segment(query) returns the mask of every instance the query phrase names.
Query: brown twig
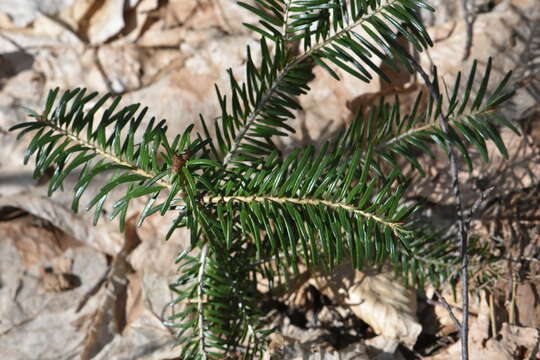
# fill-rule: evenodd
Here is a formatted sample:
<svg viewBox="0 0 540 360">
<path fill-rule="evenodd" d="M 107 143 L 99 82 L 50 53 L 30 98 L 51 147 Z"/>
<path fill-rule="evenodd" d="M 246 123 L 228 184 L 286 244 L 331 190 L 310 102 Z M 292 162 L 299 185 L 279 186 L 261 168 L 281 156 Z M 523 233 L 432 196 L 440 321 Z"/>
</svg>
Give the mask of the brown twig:
<svg viewBox="0 0 540 360">
<path fill-rule="evenodd" d="M 443 295 L 437 290 L 435 290 L 435 293 L 440 301 L 440 304 L 446 309 L 449 314 L 450 317 L 455 324 L 457 328 L 461 333 L 462 329 L 462 325 L 457 318 L 452 308 Z"/>
<path fill-rule="evenodd" d="M 454 147 L 449 140 L 447 143 L 447 154 L 449 158 L 453 192 L 456 199 L 456 203 L 458 219 L 458 234 L 460 242 L 460 256 L 462 260 L 461 273 L 463 312 L 460 335 L 461 335 L 461 344 L 462 360 L 468 360 L 468 332 L 469 302 L 468 295 L 469 291 L 468 286 L 468 256 L 467 252 L 468 244 L 468 240 L 463 209 L 463 201 L 459 181 L 457 159 Z M 418 62 L 396 41 L 391 41 L 394 48 L 395 48 L 408 58 L 413 68 L 422 78 L 427 88 L 430 95 L 437 104 L 441 101 L 439 91 L 435 88 L 428 75 Z M 449 122 L 446 115 L 441 110 L 440 115 L 440 126 L 444 133 L 449 137 Z"/>
<path fill-rule="evenodd" d="M 471 51 L 473 36 L 474 26 L 473 28 L 474 20 L 474 15 L 469 11 L 468 0 L 461 0 L 460 2 L 463 14 L 463 16 L 466 28 L 466 38 L 464 52 L 462 59 L 463 62 L 468 59 L 470 55 Z"/>
</svg>

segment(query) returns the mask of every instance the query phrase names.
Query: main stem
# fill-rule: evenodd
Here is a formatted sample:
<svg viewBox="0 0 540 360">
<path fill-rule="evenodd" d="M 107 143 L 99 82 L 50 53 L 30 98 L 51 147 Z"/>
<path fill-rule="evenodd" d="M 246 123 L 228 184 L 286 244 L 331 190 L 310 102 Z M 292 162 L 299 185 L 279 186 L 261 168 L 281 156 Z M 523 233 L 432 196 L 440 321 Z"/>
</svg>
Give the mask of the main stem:
<svg viewBox="0 0 540 360">
<path fill-rule="evenodd" d="M 473 38 L 473 32 L 474 28 L 473 27 L 474 17 L 471 13 L 469 7 L 468 0 L 461 0 L 460 2 L 463 14 L 463 18 L 465 23 L 466 29 L 466 40 L 465 44 L 464 51 L 462 58 L 463 61 L 467 60 L 470 56 Z"/>
<path fill-rule="evenodd" d="M 460 329 L 462 360 L 468 360 L 468 328 L 469 306 L 468 296 L 469 292 L 468 287 L 468 255 L 467 251 L 468 245 L 468 237 L 465 228 L 465 221 L 463 211 L 463 201 L 460 188 L 457 161 L 457 157 L 453 146 L 449 140 L 447 143 L 447 152 L 450 164 L 450 172 L 452 180 L 452 187 L 457 204 L 458 222 L 458 228 L 460 244 L 460 255 L 462 259 L 461 275 L 463 316 Z M 411 60 L 413 66 L 423 79 L 434 101 L 439 102 L 440 100 L 438 92 L 434 87 L 425 71 L 411 56 L 406 53 Z M 448 120 L 445 115 L 441 112 L 440 117 L 440 125 L 442 130 L 448 137 L 449 133 Z"/>
<path fill-rule="evenodd" d="M 207 360 L 205 328 L 204 310 L 205 296 L 204 283 L 204 279 L 207 261 L 208 249 L 208 242 L 206 242 L 203 247 L 201 251 L 200 258 L 200 264 L 197 281 L 198 281 L 198 303 L 197 307 L 198 317 L 199 343 L 199 353 L 202 354 L 203 360 Z"/>
</svg>

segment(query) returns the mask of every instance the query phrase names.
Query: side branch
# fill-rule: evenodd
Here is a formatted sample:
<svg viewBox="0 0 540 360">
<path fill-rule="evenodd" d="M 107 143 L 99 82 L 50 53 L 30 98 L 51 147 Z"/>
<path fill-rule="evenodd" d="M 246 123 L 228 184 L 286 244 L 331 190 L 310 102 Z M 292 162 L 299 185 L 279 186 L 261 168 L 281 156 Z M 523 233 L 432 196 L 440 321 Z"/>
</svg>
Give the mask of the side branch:
<svg viewBox="0 0 540 360">
<path fill-rule="evenodd" d="M 341 209 L 351 213 L 357 214 L 363 217 L 368 218 L 391 228 L 396 236 L 402 230 L 401 223 L 388 221 L 371 213 L 363 211 L 349 204 L 316 199 L 304 198 L 275 197 L 269 196 L 208 196 L 201 199 L 205 203 L 215 204 L 221 202 L 227 202 L 232 201 L 249 203 L 254 202 L 262 203 L 263 202 L 273 202 L 281 204 L 290 203 L 299 205 L 324 206 L 335 209 Z"/>
<path fill-rule="evenodd" d="M 223 162 L 224 166 L 228 164 L 236 153 L 243 139 L 256 120 L 259 115 L 276 91 L 278 87 L 290 70 L 307 59 L 314 53 L 322 48 L 329 45 L 337 39 L 361 25 L 369 18 L 378 14 L 386 7 L 392 5 L 398 1 L 394 0 L 387 4 L 381 5 L 380 8 L 362 17 L 355 22 L 343 28 L 330 36 L 324 41 L 311 47 L 309 50 L 293 59 L 279 72 L 272 84 L 264 94 L 254 110 L 248 117 L 240 131 L 234 139 L 231 148 L 225 156 Z M 284 24 L 285 28 L 286 30 L 286 24 Z"/>
<path fill-rule="evenodd" d="M 263 109 L 266 104 L 270 99 L 273 95 L 280 83 L 287 74 L 290 68 L 289 64 L 287 64 L 277 77 L 270 89 L 268 89 L 255 109 L 251 114 L 246 121 L 244 126 L 235 138 L 231 147 L 231 148 L 224 158 L 223 163 L 226 166 L 230 161 L 239 148 L 241 142 L 251 127 L 254 123 L 257 117 Z"/>
<path fill-rule="evenodd" d="M 90 141 L 84 139 L 72 133 L 52 122 L 48 120 L 38 120 L 45 123 L 57 132 L 65 136 L 74 142 L 78 144 L 88 148 L 92 151 L 98 154 L 108 160 L 116 164 L 124 166 L 129 167 L 132 172 L 143 176 L 149 179 L 153 178 L 158 174 L 153 174 L 135 166 L 134 164 L 127 162 L 111 153 L 106 151 L 94 143 Z M 172 184 L 164 179 L 161 179 L 156 182 L 165 188 L 170 189 L 172 188 Z"/>
<path fill-rule="evenodd" d="M 420 126 L 412 128 L 403 133 L 398 135 L 383 142 L 374 147 L 374 152 L 379 151 L 384 148 L 419 133 L 432 129 L 441 129 L 441 124 L 440 120 L 435 119 Z M 482 110 L 474 112 L 467 114 L 462 114 L 459 118 L 447 119 L 448 125 L 451 125 L 457 122 L 461 119 L 469 117 L 476 117 L 482 115 L 489 114 L 492 110 Z"/>
</svg>

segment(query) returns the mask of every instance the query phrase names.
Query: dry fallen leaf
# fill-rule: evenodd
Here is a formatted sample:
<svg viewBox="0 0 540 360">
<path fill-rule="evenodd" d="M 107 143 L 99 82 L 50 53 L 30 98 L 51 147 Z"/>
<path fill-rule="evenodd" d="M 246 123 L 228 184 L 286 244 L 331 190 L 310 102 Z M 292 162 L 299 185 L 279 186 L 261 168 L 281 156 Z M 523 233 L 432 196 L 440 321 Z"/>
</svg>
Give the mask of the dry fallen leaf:
<svg viewBox="0 0 540 360">
<path fill-rule="evenodd" d="M 126 258 L 141 242 L 136 230 L 137 213 L 127 218 L 125 226 L 126 227 L 123 247 L 119 253 L 114 256 L 107 277 L 98 293 L 101 298 L 100 304 L 94 315 L 93 319 L 89 325 L 83 347 L 81 359 L 90 359 L 97 355 L 106 345 L 112 341 L 117 334 L 121 334 L 128 324 L 128 301 L 129 275 L 134 272 Z M 131 305 L 137 308 L 137 303 Z M 132 288 L 137 292 L 137 287 Z"/>
<path fill-rule="evenodd" d="M 0 228 L 0 234 L 11 238 L 18 239 L 15 243 L 23 263 L 27 269 L 31 269 L 36 265 L 44 264 L 49 262 L 55 257 L 60 255 L 65 249 L 62 243 L 61 238 L 50 231 L 38 226 L 29 226 L 23 227 L 20 223 L 16 222 L 12 224 L 3 224 Z"/>
<path fill-rule="evenodd" d="M 107 223 L 98 227 L 93 227 L 89 221 L 82 216 L 74 213 L 71 210 L 54 199 L 44 196 L 34 195 L 30 192 L 10 196 L 0 197 L 0 209 L 7 207 L 21 209 L 31 214 L 48 222 L 68 235 L 86 245 L 100 250 L 106 253 L 113 254 L 117 252 L 119 247 L 117 243 L 118 234 L 110 231 L 110 226 L 117 228 L 115 224 Z"/>
<path fill-rule="evenodd" d="M 351 265 L 339 265 L 330 276 L 320 276 L 312 279 L 316 287 L 333 301 L 343 306 L 347 306 L 361 319 L 370 325 L 376 333 L 405 345 L 410 348 L 414 346 L 422 328 L 416 318 L 416 295 L 414 290 L 407 288 L 389 272 L 371 273 L 354 270 Z"/>
<path fill-rule="evenodd" d="M 88 21 L 88 27 L 87 34 L 89 41 L 93 44 L 100 44 L 105 42 L 112 37 L 120 32 L 123 28 L 125 24 L 124 19 L 124 0 L 105 0 L 91 15 Z"/>
<path fill-rule="evenodd" d="M 169 3 L 169 7 L 179 23 L 183 23 L 190 17 L 197 6 L 198 2 L 197 0 L 170 0 Z"/>
<path fill-rule="evenodd" d="M 95 285 L 106 269 L 106 259 L 102 254 L 86 246 L 80 246 L 67 249 L 63 255 L 72 261 L 52 261 L 51 267 L 65 268 L 69 262 L 73 263 L 65 274 L 54 271 L 52 276 L 42 277 L 27 271 L 14 244 L 21 238 L 0 235 L 0 271 L 2 285 L 0 289 L 0 359 L 16 360 L 49 358 L 62 359 L 72 358 L 84 337 L 83 333 L 75 329 L 72 325 L 80 315 L 76 314 L 74 310 L 81 295 Z M 91 304 L 86 310 L 92 311 Z"/>
<path fill-rule="evenodd" d="M 177 27 L 175 28 L 166 28 L 164 20 L 159 20 L 154 22 L 149 26 L 148 30 L 141 34 L 140 38 L 138 38 L 137 43 L 139 46 L 148 47 L 177 47 L 185 36 L 185 29 Z"/>
<path fill-rule="evenodd" d="M 503 323 L 499 332 L 495 337 L 490 334 L 490 322 L 489 307 L 485 296 L 482 295 L 478 316 L 471 321 L 469 332 L 469 350 L 471 359 L 507 360 L 526 359 L 533 359 L 536 357 L 531 357 L 534 351 L 538 351 L 538 347 L 540 339 L 538 329 L 517 326 Z M 461 351 L 461 344 L 459 341 L 435 355 L 426 358 L 426 360 L 450 360 L 459 359 Z"/>
</svg>

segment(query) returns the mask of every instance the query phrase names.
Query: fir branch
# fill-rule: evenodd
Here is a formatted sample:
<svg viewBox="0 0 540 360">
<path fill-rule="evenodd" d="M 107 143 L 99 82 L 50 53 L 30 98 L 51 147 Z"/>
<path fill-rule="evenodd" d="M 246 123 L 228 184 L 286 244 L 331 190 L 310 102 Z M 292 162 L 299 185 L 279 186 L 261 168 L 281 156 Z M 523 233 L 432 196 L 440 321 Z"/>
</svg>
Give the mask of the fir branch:
<svg viewBox="0 0 540 360">
<path fill-rule="evenodd" d="M 375 152 L 380 152 L 389 147 L 397 143 L 406 142 L 407 139 L 414 138 L 421 134 L 442 128 L 439 120 L 435 119 L 412 128 L 402 133 L 397 133 L 388 139 L 376 145 L 373 150 Z M 490 109 L 484 109 L 472 112 L 448 119 L 448 123 L 451 127 L 456 128 L 456 124 L 463 122 L 466 118 L 478 118 L 482 116 L 488 116 L 494 112 Z"/>
<path fill-rule="evenodd" d="M 274 94 L 280 83 L 284 79 L 288 72 L 290 66 L 287 64 L 283 70 L 279 74 L 276 79 L 272 84 L 270 88 L 265 92 L 254 111 L 250 114 L 245 123 L 241 129 L 236 137 L 234 138 L 232 146 L 228 153 L 224 156 L 223 163 L 226 167 L 238 150 L 240 144 L 250 129 L 253 125 L 263 109 Z M 297 65 L 294 62 L 292 66 Z"/>
<path fill-rule="evenodd" d="M 446 148 L 448 142 L 458 149 L 471 171 L 473 167 L 468 148 L 473 146 L 481 155 L 485 162 L 489 161 L 486 141 L 491 140 L 505 158 L 509 154 L 495 125 L 499 124 L 519 134 L 517 128 L 497 113 L 496 108 L 503 101 L 513 95 L 506 88 L 510 74 L 505 76 L 490 97 L 486 96 L 486 85 L 490 75 L 491 59 L 482 78 L 483 84 L 476 96 L 472 105 L 468 105 L 476 72 L 476 63 L 475 61 L 467 80 L 467 86 L 461 99 L 460 92 L 461 72 L 457 76 L 452 95 L 448 94 L 446 100 L 439 95 L 439 101 L 435 101 L 431 95 L 426 106 L 420 105 L 423 101 L 423 94 L 420 92 L 410 113 L 400 116 L 399 97 L 392 106 L 381 101 L 381 104 L 373 108 L 366 117 L 361 110 L 341 137 L 339 147 L 347 154 L 350 150 L 367 142 L 373 145 L 374 155 L 393 161 L 395 155 L 403 157 L 422 173 L 423 170 L 413 153 L 426 153 L 433 156 L 429 145 L 435 144 Z M 442 113 L 448 121 L 448 133 L 442 129 L 440 119 Z M 433 82 L 434 91 L 439 92 L 436 78 Z M 374 132 L 374 124 L 383 124 Z"/>
<path fill-rule="evenodd" d="M 359 215 L 367 219 L 371 219 L 381 224 L 382 225 L 390 227 L 396 236 L 400 236 L 406 231 L 402 227 L 402 223 L 388 221 L 372 213 L 361 210 L 354 206 L 346 203 L 329 201 L 320 199 L 300 198 L 283 197 L 263 196 L 224 196 L 216 197 L 206 196 L 201 200 L 205 203 L 210 203 L 215 204 L 221 202 L 237 201 L 247 203 L 256 202 L 260 203 L 269 202 L 280 204 L 286 204 L 286 203 L 299 205 L 320 206 L 324 206 L 335 210 L 339 209 L 344 210 L 350 213 Z"/>
<path fill-rule="evenodd" d="M 96 142 L 84 139 L 77 134 L 59 126 L 55 123 L 41 117 L 36 121 L 40 121 L 58 133 L 68 138 L 75 143 L 83 146 L 115 164 L 130 168 L 129 171 L 133 173 L 141 175 L 148 179 L 154 179 L 158 174 L 156 173 L 151 173 L 137 166 L 131 162 L 128 162 L 120 157 L 115 155 L 113 152 L 99 146 Z M 172 183 L 164 179 L 160 179 L 156 182 L 161 186 L 168 189 L 172 189 Z"/>
<path fill-rule="evenodd" d="M 312 45 L 302 54 L 288 60 L 269 86 L 266 91 L 262 94 L 254 110 L 248 115 L 235 136 L 231 146 L 224 157 L 223 164 L 228 165 L 238 151 L 239 147 L 246 135 L 256 122 L 259 116 L 263 112 L 290 71 L 295 70 L 301 64 L 310 59 L 323 66 L 332 76 L 337 77 L 334 71 L 329 68 L 321 59 L 327 58 L 341 68 L 365 81 L 369 81 L 372 75 L 366 75 L 366 70 L 362 68 L 357 71 L 350 68 L 346 63 L 351 61 L 355 66 L 360 67 L 357 61 L 340 50 L 334 55 L 327 53 L 321 52 L 340 40 L 343 40 L 352 33 L 354 29 L 362 26 L 366 23 L 374 25 L 369 21 L 380 15 L 386 10 L 401 3 L 400 0 L 393 0 L 387 3 L 378 3 L 376 8 L 370 12 L 361 16 L 352 23 L 339 29 L 316 44 Z M 367 62 L 369 66 L 381 76 L 385 76 L 365 55 L 373 52 L 387 62 L 397 61 L 393 58 L 400 58 L 403 62 L 403 57 L 387 55 L 386 57 L 376 50 L 373 45 L 366 45 L 367 40 L 355 33 L 353 34 L 360 39 L 355 40 L 348 38 L 346 46 L 350 46 L 357 55 Z M 384 41 L 390 41 L 390 34 L 384 34 L 384 32 L 390 32 L 390 29 L 382 29 L 376 24 L 378 32 L 383 32 L 384 42 L 373 32 L 371 36 L 379 47 L 386 48 Z M 430 43 L 429 36 L 420 33 L 419 38 L 425 35 Z M 400 31 L 405 31 L 402 27 L 398 27 Z M 275 46 L 282 46 L 278 41 Z M 411 34 L 407 33 L 408 39 Z M 392 23 L 397 26 L 397 22 Z"/>
</svg>

